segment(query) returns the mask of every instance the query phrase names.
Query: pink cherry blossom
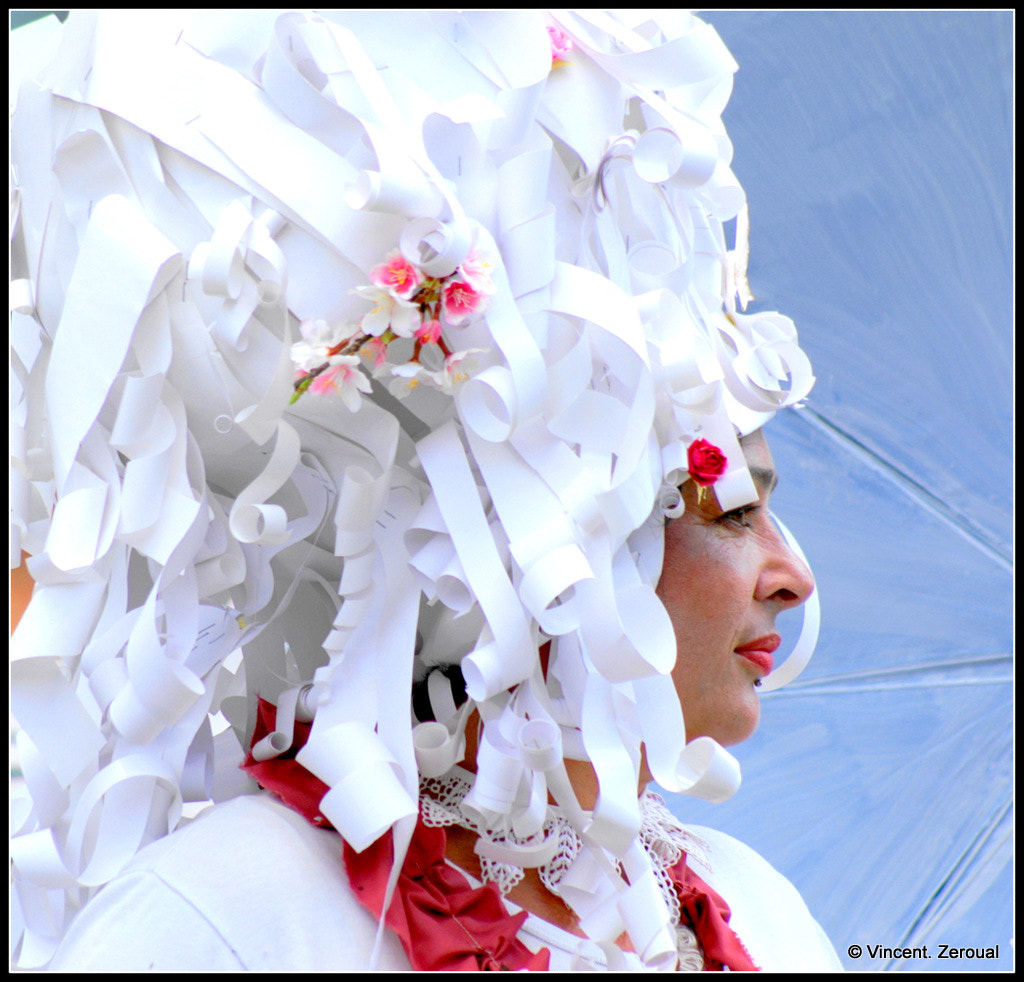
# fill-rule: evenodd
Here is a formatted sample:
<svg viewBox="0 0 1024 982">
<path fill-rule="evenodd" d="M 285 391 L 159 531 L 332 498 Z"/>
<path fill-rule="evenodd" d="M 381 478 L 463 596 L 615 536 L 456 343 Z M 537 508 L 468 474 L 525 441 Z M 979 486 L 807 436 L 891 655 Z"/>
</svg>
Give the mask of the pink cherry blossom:
<svg viewBox="0 0 1024 982">
<path fill-rule="evenodd" d="M 465 381 L 469 378 L 469 367 L 474 361 L 473 355 L 483 353 L 483 349 L 471 348 L 453 353 L 445 359 L 444 370 L 446 383 L 443 387 L 447 392 L 451 392 L 458 383 Z"/>
<path fill-rule="evenodd" d="M 565 61 L 566 56 L 573 50 L 574 44 L 571 38 L 559 28 L 554 26 L 548 26 L 547 29 L 551 43 L 552 63 L 553 65 L 559 62 Z"/>
<path fill-rule="evenodd" d="M 467 257 L 459 267 L 458 271 L 463 281 L 467 283 L 478 293 L 486 295 L 494 294 L 496 289 L 490 274 L 493 265 L 481 257 L 474 247 L 470 251 Z"/>
<path fill-rule="evenodd" d="M 338 393 L 346 405 L 353 412 L 357 411 L 361 403 L 360 393 L 371 391 L 370 381 L 358 368 L 359 360 L 358 356 L 346 356 L 336 355 L 328 359 L 330 367 L 319 374 L 310 385 L 310 391 L 322 395 Z"/>
<path fill-rule="evenodd" d="M 297 369 L 304 375 L 327 360 L 329 349 L 349 339 L 357 330 L 347 325 L 332 325 L 322 318 L 306 319 L 300 323 L 301 340 L 295 342 L 291 348 L 291 358 Z"/>
<path fill-rule="evenodd" d="M 444 289 L 442 295 L 442 307 L 446 321 L 450 324 L 455 325 L 460 324 L 470 316 L 483 310 L 486 305 L 486 297 L 467 283 L 455 281 L 448 284 Z"/>
<path fill-rule="evenodd" d="M 424 274 L 404 257 L 399 250 L 394 250 L 388 254 L 385 262 L 373 268 L 370 273 L 371 283 L 389 291 L 395 296 L 403 300 L 408 300 L 414 295 L 425 280 Z"/>
<path fill-rule="evenodd" d="M 359 286 L 353 291 L 374 303 L 374 308 L 363 316 L 360 326 L 365 333 L 375 336 L 379 336 L 389 329 L 399 337 L 409 338 L 420 325 L 420 315 L 418 305 L 399 298 L 389 291 L 375 286 Z"/>
<path fill-rule="evenodd" d="M 436 344 L 441 339 L 442 333 L 442 326 L 440 322 L 436 320 L 430 320 L 422 323 L 419 329 L 414 332 L 414 337 L 418 340 L 424 343 Z"/>
<path fill-rule="evenodd" d="M 391 393 L 399 398 L 405 398 L 416 388 L 425 383 L 449 395 L 453 395 L 458 385 L 471 378 L 474 355 L 482 353 L 482 349 L 472 348 L 454 353 L 446 357 L 442 365 L 436 370 L 432 370 L 417 362 L 413 362 L 393 367 L 392 373 L 395 378 L 390 386 Z"/>
<path fill-rule="evenodd" d="M 373 358 L 375 369 L 379 368 L 386 363 L 388 346 L 388 341 L 382 336 L 377 337 L 372 337 L 364 343 L 360 350 L 360 352 Z"/>
</svg>

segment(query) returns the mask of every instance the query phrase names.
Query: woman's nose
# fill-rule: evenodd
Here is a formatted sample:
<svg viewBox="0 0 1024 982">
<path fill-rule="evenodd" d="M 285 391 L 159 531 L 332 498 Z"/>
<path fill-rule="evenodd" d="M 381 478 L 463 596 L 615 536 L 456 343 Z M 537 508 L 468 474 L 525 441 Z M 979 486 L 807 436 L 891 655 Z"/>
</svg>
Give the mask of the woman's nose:
<svg viewBox="0 0 1024 982">
<path fill-rule="evenodd" d="M 814 578 L 809 568 L 790 546 L 778 528 L 773 527 L 773 533 L 765 545 L 764 563 L 758 579 L 755 600 L 776 603 L 785 610 L 805 603 L 815 588 Z"/>
</svg>

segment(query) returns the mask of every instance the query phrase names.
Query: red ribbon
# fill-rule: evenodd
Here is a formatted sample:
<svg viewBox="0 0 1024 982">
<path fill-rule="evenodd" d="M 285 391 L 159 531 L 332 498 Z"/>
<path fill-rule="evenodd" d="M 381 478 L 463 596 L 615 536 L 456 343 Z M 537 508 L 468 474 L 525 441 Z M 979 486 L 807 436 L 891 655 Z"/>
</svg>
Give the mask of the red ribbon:
<svg viewBox="0 0 1024 982">
<path fill-rule="evenodd" d="M 759 971 L 741 942 L 728 923 L 732 912 L 724 899 L 688 867 L 685 853 L 680 861 L 667 870 L 681 902 L 681 923 L 687 924 L 694 930 L 704 954 L 704 971 L 720 971 L 726 967 L 734 971 Z"/>
<path fill-rule="evenodd" d="M 385 920 L 399 937 L 415 971 L 548 970 L 550 954 L 546 948 L 533 954 L 516 936 L 528 915 L 525 910 L 515 916 L 509 913 L 496 886 L 492 882 L 475 889 L 465 875 L 445 862 L 446 835 L 442 829 L 429 827 L 418 821 Z M 393 857 L 390 831 L 361 853 L 344 844 L 344 858 L 350 881 L 361 904 L 379 918 Z"/>
<path fill-rule="evenodd" d="M 547 971 L 550 951 L 531 952 L 517 937 L 528 912 L 510 915 L 495 884 L 473 887 L 466 876 L 445 861 L 446 836 L 443 829 L 429 827 L 418 820 L 385 920 L 399 938 L 414 971 L 514 970 Z M 680 899 L 682 920 L 694 929 L 704 953 L 705 970 L 753 971 L 758 969 L 727 922 L 732 914 L 726 902 L 686 865 L 686 856 L 668 870 Z M 319 828 L 333 828 L 318 806 L 329 788 L 294 759 L 308 738 L 312 723 L 296 722 L 292 749 L 270 760 L 256 761 L 250 753 L 242 766 L 256 781 Z M 394 858 L 391 830 L 360 853 L 343 843 L 343 857 L 349 879 L 359 903 L 379 919 Z M 275 729 L 276 708 L 260 698 L 253 745 Z"/>
<path fill-rule="evenodd" d="M 263 761 L 256 761 L 250 751 L 241 767 L 263 788 L 270 791 L 316 826 L 329 829 L 334 828 L 319 809 L 319 803 L 330 788 L 296 761 L 295 757 L 308 739 L 312 723 L 295 721 L 293 743 L 290 749 L 279 756 Z M 251 743 L 252 747 L 275 729 L 276 706 L 259 697 L 256 724 Z"/>
</svg>

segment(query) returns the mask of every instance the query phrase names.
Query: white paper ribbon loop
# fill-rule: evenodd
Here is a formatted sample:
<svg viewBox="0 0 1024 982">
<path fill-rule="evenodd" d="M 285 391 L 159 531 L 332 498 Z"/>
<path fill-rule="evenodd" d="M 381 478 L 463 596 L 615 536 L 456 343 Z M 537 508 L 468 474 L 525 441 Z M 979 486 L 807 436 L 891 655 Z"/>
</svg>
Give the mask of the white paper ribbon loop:
<svg viewBox="0 0 1024 982">
<path fill-rule="evenodd" d="M 551 550 L 524 572 L 519 588 L 519 593 L 525 607 L 529 610 L 545 633 L 550 636 L 566 634 L 579 626 L 579 610 L 575 595 L 574 584 L 594 576 L 585 556 L 576 544 L 568 544 Z"/>
<path fill-rule="evenodd" d="M 507 439 L 516 424 L 518 406 L 515 385 L 512 374 L 504 366 L 491 366 L 465 382 L 458 388 L 456 397 L 461 416 L 468 426 L 485 440 L 500 443 Z"/>
<path fill-rule="evenodd" d="M 762 682 L 762 691 L 773 691 L 793 681 L 806 667 L 814 652 L 818 638 L 820 626 L 820 601 L 817 586 L 803 605 L 803 621 L 800 634 L 792 651 Z M 789 547 L 809 570 L 810 565 L 795 536 L 774 514 L 772 517 L 782 533 Z"/>
<path fill-rule="evenodd" d="M 667 518 L 679 518 L 685 511 L 685 503 L 681 489 L 676 486 L 665 484 L 659 491 L 657 507 L 662 515 Z"/>
<path fill-rule="evenodd" d="M 62 859 L 52 829 L 46 828 L 15 837 L 10 840 L 10 854 L 12 866 L 16 869 L 19 878 L 35 885 L 49 889 L 65 889 L 77 886 L 77 880 L 67 868 Z"/>
<path fill-rule="evenodd" d="M 26 278 L 19 278 L 11 281 L 9 289 L 9 309 L 11 313 L 17 313 L 30 316 L 35 311 L 35 299 L 32 281 Z"/>
<path fill-rule="evenodd" d="M 497 643 L 493 641 L 477 648 L 463 659 L 461 665 L 466 684 L 467 692 L 474 700 L 483 701 L 515 684 L 522 679 L 517 677 L 514 681 L 508 681 L 509 673 L 503 662 L 501 649 Z"/>
<path fill-rule="evenodd" d="M 231 532 L 240 543 L 280 545 L 288 538 L 288 516 L 281 505 L 265 503 L 267 499 L 280 489 L 291 476 L 299 462 L 300 444 L 298 435 L 292 427 L 282 420 L 277 425 L 277 438 L 271 457 L 262 473 L 239 494 L 230 512 L 229 521 Z"/>
<path fill-rule="evenodd" d="M 224 304 L 212 327 L 214 335 L 242 352 L 249 345 L 244 331 L 257 305 L 275 303 L 283 298 L 287 280 L 286 260 L 271 231 L 281 226 L 281 216 L 267 208 L 258 220 L 252 213 L 250 200 L 237 199 L 224 208 L 209 241 L 197 243 L 188 261 L 188 279 L 198 284 L 206 295 L 223 300 Z"/>
<path fill-rule="evenodd" d="M 399 247 L 404 257 L 421 268 L 428 276 L 442 278 L 450 275 L 466 259 L 472 244 L 470 226 L 464 221 L 443 222 L 434 218 L 424 217 L 411 221 L 403 231 L 399 241 Z"/>
<path fill-rule="evenodd" d="M 678 130 L 659 126 L 648 130 L 637 140 L 632 152 L 633 167 L 641 178 L 651 184 L 662 184 L 670 181 L 683 187 L 696 188 L 706 184 L 714 172 L 719 156 L 718 147 L 711 133 L 700 124 L 678 117 L 675 121 Z"/>
<path fill-rule="evenodd" d="M 346 190 L 345 201 L 353 209 L 378 211 L 410 217 L 435 215 L 441 208 L 443 200 L 441 194 L 420 175 L 418 180 L 398 180 L 394 171 L 373 171 L 368 170 L 360 173 Z M 450 248 L 442 223 L 434 223 L 433 227 L 421 231 L 421 239 L 409 244 L 417 258 L 406 256 L 411 262 L 423 262 L 418 258 L 429 250 L 440 255 Z M 443 268 L 443 264 L 435 264 L 437 268 Z"/>
<path fill-rule="evenodd" d="M 274 41 L 268 49 L 260 75 L 262 87 L 278 109 L 305 131 L 310 133 L 341 156 L 346 154 L 361 134 L 362 128 L 357 117 L 331 100 L 324 92 L 327 82 L 326 74 L 316 63 L 306 39 L 314 27 L 307 15 L 299 12 L 289 12 L 278 17 L 274 26 Z"/>
<path fill-rule="evenodd" d="M 553 831 L 538 842 L 520 843 L 509 841 L 499 842 L 482 837 L 478 838 L 474 846 L 474 852 L 483 859 L 498 863 L 515 865 L 521 868 L 535 868 L 548 864 L 557 854 L 559 843 L 557 832 Z"/>
<path fill-rule="evenodd" d="M 526 766 L 533 771 L 545 772 L 560 766 L 563 761 L 561 731 L 557 724 L 549 720 L 541 719 L 525 720 L 519 730 L 517 737 L 521 758 Z"/>
<path fill-rule="evenodd" d="M 618 896 L 618 910 L 631 940 L 646 969 L 658 971 L 671 971 L 675 969 L 678 956 L 669 913 L 649 863 L 639 876 L 633 875 L 629 886 Z"/>
<path fill-rule="evenodd" d="M 729 392 L 742 405 L 759 412 L 773 412 L 781 407 L 797 403 L 807 395 L 815 381 L 808 358 L 796 342 L 796 331 L 790 319 L 776 313 L 764 313 L 756 315 L 735 314 L 721 321 L 721 333 L 729 338 L 737 351 L 735 357 L 721 359 Z M 778 385 L 788 377 L 790 381 L 788 390 Z"/>
<path fill-rule="evenodd" d="M 688 794 L 716 802 L 726 800 L 738 790 L 741 778 L 739 765 L 735 758 L 710 737 L 700 737 L 686 745 L 685 725 L 677 694 L 671 677 L 663 675 L 639 680 L 633 684 L 637 699 L 638 716 L 642 727 L 648 762 L 656 781 L 672 793 Z"/>
<path fill-rule="evenodd" d="M 165 834 L 176 824 L 181 812 L 181 798 L 178 774 L 155 754 L 138 752 L 115 760 L 95 774 L 81 793 L 68 833 L 64 854 L 65 861 L 81 886 L 94 887 L 105 883 L 119 872 L 136 851 L 146 835 L 153 835 L 158 819 L 164 828 L 158 834 Z M 159 812 L 151 813 L 150 808 L 163 805 Z"/>
<path fill-rule="evenodd" d="M 162 730 L 176 722 L 205 691 L 202 681 L 183 666 L 165 658 L 158 661 L 148 661 L 144 672 L 132 678 L 130 672 L 128 683 L 111 702 L 109 709 L 110 720 L 120 733 L 135 744 L 146 744 Z"/>
<path fill-rule="evenodd" d="M 294 730 L 296 721 L 309 722 L 314 718 L 315 712 L 312 683 L 301 686 L 293 687 L 282 692 L 278 699 L 274 730 L 251 747 L 251 754 L 256 761 L 262 761 L 274 758 L 288 751 L 291 747 L 294 740 Z"/>
<path fill-rule="evenodd" d="M 690 782 L 685 789 L 685 793 L 713 802 L 720 802 L 728 799 L 738 790 L 740 782 L 740 770 L 736 759 L 719 744 L 709 737 L 698 737 L 687 745 L 680 759 L 685 768 L 684 773 L 688 771 L 686 779 Z"/>
<path fill-rule="evenodd" d="M 334 516 L 336 529 L 334 554 L 347 557 L 363 552 L 373 544 L 372 528 L 381 508 L 386 487 L 382 476 L 375 476 L 362 465 L 351 465 L 345 469 Z"/>
<path fill-rule="evenodd" d="M 449 771 L 465 754 L 465 742 L 460 731 L 453 735 L 443 723 L 429 721 L 417 725 L 413 730 L 413 740 L 418 770 L 421 776 L 427 778 L 440 777 Z"/>
<path fill-rule="evenodd" d="M 558 885 L 558 895 L 570 906 L 580 919 L 580 926 L 587 936 L 596 940 L 617 938 L 625 928 L 618 903 L 619 888 L 624 886 L 617 876 L 608 877 L 610 862 L 598 849 L 590 848 L 580 850 Z"/>
<path fill-rule="evenodd" d="M 365 724 L 350 722 L 337 724 L 319 733 L 315 730 L 296 758 L 301 765 L 325 782 L 330 788 L 320 803 L 320 810 L 355 851 L 362 851 L 399 820 L 416 814 L 417 805 L 403 785 L 400 767 L 381 739 Z"/>
<path fill-rule="evenodd" d="M 498 746 L 492 734 L 494 721 L 489 721 L 485 726 L 484 736 L 479 745 L 477 762 L 478 770 L 471 789 L 461 803 L 461 809 L 470 816 L 476 816 L 487 826 L 492 826 L 495 822 L 508 823 L 523 777 L 523 764 L 517 753 L 511 748 Z"/>
</svg>

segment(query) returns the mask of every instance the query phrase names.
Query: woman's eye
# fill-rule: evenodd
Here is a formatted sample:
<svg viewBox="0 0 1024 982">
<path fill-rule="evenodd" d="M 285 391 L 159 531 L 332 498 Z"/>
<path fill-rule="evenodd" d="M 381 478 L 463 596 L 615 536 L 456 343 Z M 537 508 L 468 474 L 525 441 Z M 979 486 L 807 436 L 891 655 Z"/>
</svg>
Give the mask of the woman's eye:
<svg viewBox="0 0 1024 982">
<path fill-rule="evenodd" d="M 716 523 L 733 525 L 745 528 L 750 528 L 751 524 L 750 520 L 751 516 L 757 509 L 757 505 L 747 505 L 727 512 L 715 519 Z"/>
</svg>

